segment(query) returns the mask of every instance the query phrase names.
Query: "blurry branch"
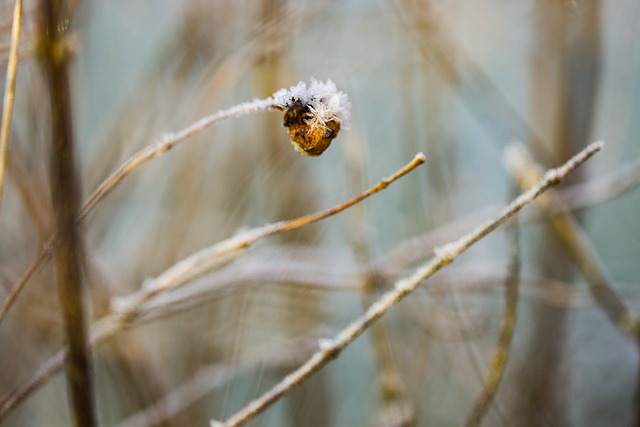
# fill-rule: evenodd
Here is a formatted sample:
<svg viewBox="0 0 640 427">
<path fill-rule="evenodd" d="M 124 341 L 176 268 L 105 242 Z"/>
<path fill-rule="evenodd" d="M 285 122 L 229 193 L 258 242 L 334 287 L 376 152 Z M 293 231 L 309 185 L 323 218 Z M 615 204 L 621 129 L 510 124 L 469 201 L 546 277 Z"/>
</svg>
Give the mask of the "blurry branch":
<svg viewBox="0 0 640 427">
<path fill-rule="evenodd" d="M 41 0 L 39 34 L 41 60 L 48 84 L 51 120 L 50 183 L 52 204 L 56 227 L 60 236 L 59 243 L 54 255 L 57 285 L 68 352 L 65 369 L 70 398 L 71 416 L 74 426 L 91 427 L 97 424 L 94 398 L 93 373 L 91 354 L 87 341 L 85 290 L 83 284 L 83 246 L 80 231 L 76 226 L 78 219 L 80 190 L 75 161 L 75 153 L 69 72 L 70 53 L 65 40 L 67 33 L 63 29 L 67 14 L 62 1 Z"/>
<path fill-rule="evenodd" d="M 310 357 L 304 364 L 284 378 L 268 391 L 223 422 L 212 420 L 211 427 L 228 427 L 237 426 L 245 423 L 267 408 L 288 392 L 302 383 L 332 360 L 336 358 L 343 349 L 368 329 L 371 325 L 405 297 L 415 290 L 422 282 L 453 261 L 459 255 L 471 246 L 493 231 L 538 196 L 560 182 L 570 173 L 604 147 L 602 143 L 594 143 L 587 147 L 560 167 L 547 171 L 541 180 L 507 206 L 494 218 L 456 241 L 447 244 L 437 249 L 435 257 L 420 267 L 410 276 L 396 282 L 392 290 L 385 293 L 367 309 L 365 313 L 337 334 L 333 339 L 319 339 L 319 350 Z"/>
<path fill-rule="evenodd" d="M 635 340 L 640 339 L 640 322 L 613 290 L 605 268 L 580 225 L 572 218 L 570 214 L 562 211 L 563 203 L 555 194 L 549 193 L 538 200 L 538 205 L 551 214 L 549 220 L 556 236 L 569 256 L 573 258 L 586 281 L 594 298 L 611 321 L 621 332 Z M 522 145 L 512 145 L 508 152 L 507 163 L 509 167 L 521 186 L 527 186 L 541 176 L 541 172 L 537 166 L 531 159 Z"/>
<path fill-rule="evenodd" d="M 18 50 L 20 38 L 22 19 L 22 0 L 16 0 L 14 9 L 11 33 L 10 49 L 7 67 L 2 114 L 2 118 L 0 124 L 0 207 L 1 209 L 3 192 L 6 161 L 13 110 L 15 91 L 18 57 Z"/>
<path fill-rule="evenodd" d="M 96 190 L 89 196 L 80 209 L 79 221 L 84 220 L 97 204 L 105 197 L 126 177 L 144 163 L 173 148 L 179 143 L 209 127 L 227 119 L 264 111 L 276 110 L 281 109 L 276 106 L 271 98 L 243 103 L 204 117 L 186 128 L 176 133 L 168 133 L 163 135 L 153 144 L 137 152 L 125 162 L 100 184 Z M 40 251 L 19 280 L 12 287 L 0 310 L 0 324 L 20 292 L 35 272 L 51 258 L 52 250 L 56 243 L 57 236 L 54 232 L 43 246 Z"/>
<path fill-rule="evenodd" d="M 506 296 L 505 301 L 505 308 L 500 330 L 499 338 L 490 361 L 484 378 L 483 389 L 477 398 L 466 422 L 466 427 L 476 427 L 481 424 L 493 401 L 505 369 L 511 347 L 517 316 L 517 307 L 519 295 L 520 265 L 519 232 L 516 216 L 514 221 L 511 227 L 507 227 L 507 235 L 509 239 L 509 249 L 511 256 L 505 287 Z"/>
<path fill-rule="evenodd" d="M 618 198 L 630 191 L 637 189 L 640 184 L 640 159 L 634 162 L 624 166 L 618 171 L 607 176 L 568 186 L 562 189 L 557 190 L 557 198 L 562 200 L 562 208 L 565 212 L 580 209 L 586 208 Z M 560 208 L 559 206 L 551 206 L 552 211 L 558 212 Z"/>
<path fill-rule="evenodd" d="M 341 212 L 372 195 L 385 189 L 392 183 L 415 169 L 426 160 L 421 152 L 409 163 L 389 177 L 383 179 L 363 193 L 327 210 L 249 230 L 200 251 L 178 262 L 154 279 L 147 281 L 140 290 L 126 297 L 114 301 L 111 313 L 104 316 L 92 326 L 90 336 L 90 346 L 95 346 L 130 325 L 135 319 L 142 304 L 154 297 L 169 290 L 175 289 L 229 259 L 234 255 L 261 239 L 290 231 L 321 220 Z M 42 366 L 31 379 L 24 383 L 0 401 L 0 421 L 7 416 L 10 412 L 60 368 L 68 354 L 67 348 L 61 350 Z"/>
<path fill-rule="evenodd" d="M 438 12 L 432 1 L 413 0 L 409 2 L 397 0 L 390 2 L 390 6 L 407 29 L 408 34 L 415 42 L 419 52 L 426 61 L 432 62 L 444 81 L 454 88 L 470 111 L 485 128 L 488 133 L 494 136 L 494 141 L 508 141 L 516 135 L 523 135 L 534 142 L 536 148 L 542 152 L 545 148 L 540 137 L 534 127 L 527 121 L 490 76 L 457 40 L 454 29 L 447 28 L 446 20 Z"/>
<path fill-rule="evenodd" d="M 268 255 L 248 254 L 221 270 L 189 285 L 158 296 L 139 306 L 136 314 L 137 322 L 146 322 L 174 315 L 229 295 L 229 290 L 243 286 L 270 286 L 280 288 L 301 288 L 324 292 L 363 292 L 365 284 L 363 279 L 364 271 L 354 265 L 340 265 L 342 255 L 327 258 L 326 254 L 316 252 L 316 259 L 323 262 L 299 260 L 292 252 L 306 249 L 297 247 L 289 250 L 276 250 L 270 247 Z M 569 310 L 593 307 L 594 302 L 588 290 L 580 290 L 568 283 L 535 276 L 523 275 L 520 279 L 522 288 L 520 292 L 523 298 L 530 298 L 544 304 Z M 402 312 L 425 332 L 446 340 L 457 340 L 476 336 L 487 329 L 482 317 L 468 319 L 470 324 L 463 324 L 458 314 L 451 313 L 438 305 L 429 306 L 430 319 L 426 320 L 422 315 L 425 309 L 423 305 L 415 309 L 410 305 Z M 440 273 L 425 292 L 436 295 L 447 292 L 454 285 L 457 292 L 478 294 L 497 291 L 497 283 L 506 281 L 506 275 L 497 271 L 500 267 L 484 268 L 464 267 L 451 267 Z M 385 278 L 385 282 L 403 277 L 406 273 L 376 271 Z M 640 302 L 640 294 L 636 293 L 627 296 Z"/>
<path fill-rule="evenodd" d="M 447 309 L 436 302 L 428 300 L 426 301 L 415 301 L 414 305 L 407 304 L 406 308 L 403 307 L 402 314 L 408 318 L 419 330 L 430 336 L 446 341 L 456 341 L 467 340 L 478 337 L 487 332 L 488 328 L 487 316 L 483 315 L 472 315 L 462 320 L 459 313 Z M 424 313 L 430 313 L 425 319 Z M 436 280 L 434 278 L 431 284 L 432 286 Z M 431 296 L 431 286 L 428 291 Z"/>
<path fill-rule="evenodd" d="M 201 369 L 158 401 L 146 408 L 134 414 L 117 424 L 117 427 L 145 427 L 156 426 L 171 418 L 203 398 L 209 393 L 227 382 L 256 368 L 267 369 L 288 366 L 293 362 L 301 360 L 304 350 L 309 350 L 309 346 L 298 345 L 294 351 L 274 355 L 270 354 L 255 360 L 242 361 L 233 365 L 217 363 Z"/>
<path fill-rule="evenodd" d="M 369 332 L 369 337 L 376 367 L 376 377 L 380 393 L 381 404 L 376 418 L 384 419 L 387 426 L 404 425 L 415 417 L 413 406 L 404 389 L 403 383 L 394 363 L 389 335 L 386 325 L 381 322 L 372 326 Z M 364 205 L 359 205 L 350 211 L 350 238 L 354 255 L 359 265 L 363 266 L 362 278 L 363 286 L 361 296 L 362 305 L 364 309 L 372 304 L 385 279 L 372 268 L 369 244 L 366 229 L 366 211 Z M 365 173 L 365 160 L 366 148 L 358 134 L 352 134 L 350 144 L 343 144 L 347 169 L 348 182 L 354 193 L 362 190 Z"/>
</svg>

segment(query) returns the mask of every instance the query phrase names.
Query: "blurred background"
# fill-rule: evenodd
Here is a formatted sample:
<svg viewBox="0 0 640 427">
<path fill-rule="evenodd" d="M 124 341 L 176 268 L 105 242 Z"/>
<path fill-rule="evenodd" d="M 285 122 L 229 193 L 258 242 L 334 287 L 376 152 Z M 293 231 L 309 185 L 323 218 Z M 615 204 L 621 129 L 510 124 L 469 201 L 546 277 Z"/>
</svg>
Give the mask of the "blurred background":
<svg viewBox="0 0 640 427">
<path fill-rule="evenodd" d="M 338 204 L 394 172 L 423 150 L 428 163 L 382 192 L 338 216 L 262 241 L 234 260 L 160 299 L 132 326 L 94 351 L 96 392 L 101 426 L 194 426 L 229 417 L 298 366 L 317 346 L 317 339 L 333 335 L 361 313 L 377 296 L 431 257 L 436 246 L 456 240 L 513 198 L 514 181 L 503 164 L 503 148 L 520 140 L 544 168 L 558 165 L 592 141 L 606 140 L 606 149 L 572 176 L 561 194 L 610 284 L 631 311 L 640 314 L 640 247 L 639 184 L 640 80 L 640 3 L 629 0 L 484 0 L 204 1 L 71 1 L 70 35 L 75 52 L 71 75 L 80 182 L 85 196 L 130 156 L 166 132 L 177 131 L 208 114 L 310 79 L 332 79 L 353 103 L 352 130 L 341 133 L 320 158 L 303 157 L 292 149 L 279 112 L 262 113 L 220 123 L 141 167 L 118 186 L 83 223 L 86 277 L 93 319 L 103 317 L 113 296 L 126 296 L 185 257 L 245 229 L 306 214 Z M 464 424 L 482 391 L 483 377 L 498 341 L 511 256 L 504 230 L 500 228 L 423 285 L 311 379 L 248 424 L 254 426 L 458 426 Z M 542 212 L 529 206 L 521 219 L 518 315 L 505 372 L 483 426 L 638 425 L 639 340 L 622 334 L 592 297 L 585 278 Z M 14 113 L 0 223 L 0 300 L 4 300 L 53 231 L 49 184 L 49 118 L 46 83 L 36 57 L 36 2 L 26 0 Z M 7 397 L 63 345 L 62 324 L 51 262 L 35 273 L 0 326 L 0 396 Z M 36 390 L 2 422 L 2 426 L 70 425 L 65 381 L 60 373 Z M 5 80 L 13 1 L 0 0 L 0 76 Z"/>
</svg>

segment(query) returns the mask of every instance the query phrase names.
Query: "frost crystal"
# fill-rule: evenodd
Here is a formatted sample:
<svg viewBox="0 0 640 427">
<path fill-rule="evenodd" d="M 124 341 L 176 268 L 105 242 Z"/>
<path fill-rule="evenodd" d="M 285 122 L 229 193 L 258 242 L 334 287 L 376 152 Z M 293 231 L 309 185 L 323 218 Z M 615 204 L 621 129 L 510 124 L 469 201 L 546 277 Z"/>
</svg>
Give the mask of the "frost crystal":
<svg viewBox="0 0 640 427">
<path fill-rule="evenodd" d="M 272 95 L 275 102 L 279 107 L 285 108 L 292 107 L 298 103 L 306 107 L 312 116 L 312 120 L 317 124 L 324 125 L 328 122 L 333 121 L 337 121 L 343 130 L 348 130 L 350 126 L 351 105 L 346 94 L 337 90 L 335 83 L 330 80 L 324 82 L 311 78 L 311 83 L 308 88 L 306 83 L 302 81 L 288 89 L 280 89 Z"/>
</svg>

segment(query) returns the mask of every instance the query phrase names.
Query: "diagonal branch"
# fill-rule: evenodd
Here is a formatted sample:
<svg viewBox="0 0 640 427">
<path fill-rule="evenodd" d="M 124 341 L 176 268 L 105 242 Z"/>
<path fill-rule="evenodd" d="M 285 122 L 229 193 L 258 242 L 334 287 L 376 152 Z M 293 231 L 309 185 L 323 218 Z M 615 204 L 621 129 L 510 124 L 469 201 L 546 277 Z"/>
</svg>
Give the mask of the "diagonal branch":
<svg viewBox="0 0 640 427">
<path fill-rule="evenodd" d="M 458 240 L 441 247 L 436 251 L 436 256 L 419 268 L 410 276 L 397 282 L 392 290 L 388 291 L 369 307 L 365 313 L 346 327 L 332 339 L 320 339 L 319 350 L 310 357 L 304 364 L 284 378 L 271 389 L 247 405 L 224 422 L 212 420 L 211 427 L 232 427 L 242 425 L 263 411 L 291 390 L 309 378 L 332 360 L 336 358 L 343 349 L 368 329 L 370 325 L 381 317 L 395 305 L 412 292 L 425 280 L 450 263 L 459 255 L 498 227 L 541 194 L 560 182 L 569 174 L 603 147 L 603 143 L 594 143 L 587 147 L 560 167 L 547 171 L 539 182 L 522 194 L 506 207 L 494 218 Z"/>
</svg>

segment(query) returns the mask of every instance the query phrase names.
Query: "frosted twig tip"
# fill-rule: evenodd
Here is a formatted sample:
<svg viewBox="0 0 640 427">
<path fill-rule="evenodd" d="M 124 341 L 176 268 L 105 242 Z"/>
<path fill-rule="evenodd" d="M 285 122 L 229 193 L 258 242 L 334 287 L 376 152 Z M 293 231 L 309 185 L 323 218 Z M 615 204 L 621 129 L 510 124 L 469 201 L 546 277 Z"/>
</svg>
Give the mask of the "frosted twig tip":
<svg viewBox="0 0 640 427">
<path fill-rule="evenodd" d="M 589 151 L 599 151 L 603 149 L 605 144 L 605 142 L 603 141 L 597 141 L 592 143 L 587 147 L 588 152 Z"/>
</svg>

